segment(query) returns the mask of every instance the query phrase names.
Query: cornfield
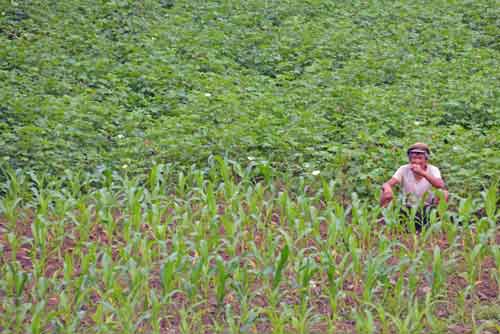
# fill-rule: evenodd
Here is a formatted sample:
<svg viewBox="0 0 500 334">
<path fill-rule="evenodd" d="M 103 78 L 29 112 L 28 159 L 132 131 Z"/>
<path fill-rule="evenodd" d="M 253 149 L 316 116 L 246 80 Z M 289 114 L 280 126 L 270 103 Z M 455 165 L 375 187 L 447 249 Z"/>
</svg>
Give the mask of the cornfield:
<svg viewBox="0 0 500 334">
<path fill-rule="evenodd" d="M 500 236 L 497 184 L 485 190 L 480 198 L 454 198 L 449 207 L 443 201 L 431 216 L 429 226 L 416 233 L 413 218 L 401 222 L 397 203 L 385 210 L 353 193 L 346 202 L 339 196 L 336 182 L 315 175 L 287 180 L 276 177 L 271 169 L 256 165 L 245 167 L 217 156 L 206 170 L 194 168 L 178 172 L 157 164 L 144 179 L 108 172 L 86 174 L 67 171 L 64 177 L 52 178 L 9 170 L 0 201 L 0 329 L 2 333 L 393 333 L 498 333 L 500 328 Z"/>
</svg>

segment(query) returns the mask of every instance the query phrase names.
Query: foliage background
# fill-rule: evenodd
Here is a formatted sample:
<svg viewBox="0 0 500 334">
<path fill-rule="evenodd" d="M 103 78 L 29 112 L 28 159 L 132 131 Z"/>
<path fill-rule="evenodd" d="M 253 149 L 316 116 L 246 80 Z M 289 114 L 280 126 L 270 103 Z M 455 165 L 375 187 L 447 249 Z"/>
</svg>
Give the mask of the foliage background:
<svg viewBox="0 0 500 334">
<path fill-rule="evenodd" d="M 337 180 L 349 191 L 371 196 L 405 159 L 405 147 L 415 141 L 428 141 L 433 151 L 432 162 L 440 167 L 452 191 L 461 195 L 478 191 L 498 175 L 499 157 L 499 7 L 495 1 L 241 1 L 1 1 L 0 7 L 0 160 L 8 167 L 39 171 L 58 176 L 66 169 L 93 171 L 109 168 L 140 174 L 149 170 L 154 163 L 168 163 L 179 169 L 194 165 L 204 168 L 210 155 L 220 154 L 243 163 L 250 157 L 281 172 L 300 176 L 319 169 L 323 176 Z"/>
<path fill-rule="evenodd" d="M 500 333 L 500 205 L 498 193 L 499 139 L 499 10 L 498 1 L 179 1 L 169 0 L 147 1 L 0 1 L 0 333 L 292 333 Z M 375 203 L 380 187 L 405 160 L 406 147 L 416 141 L 427 141 L 433 150 L 432 163 L 440 167 L 454 197 L 449 206 L 444 200 L 430 215 L 430 224 L 417 234 L 414 210 L 404 219 L 398 202 L 383 210 Z"/>
</svg>

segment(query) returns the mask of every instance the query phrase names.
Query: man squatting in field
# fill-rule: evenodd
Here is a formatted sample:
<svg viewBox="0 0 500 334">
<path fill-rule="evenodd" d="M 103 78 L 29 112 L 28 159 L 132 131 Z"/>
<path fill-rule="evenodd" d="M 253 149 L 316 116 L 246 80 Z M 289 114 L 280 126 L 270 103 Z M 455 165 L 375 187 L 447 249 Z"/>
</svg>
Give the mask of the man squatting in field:
<svg viewBox="0 0 500 334">
<path fill-rule="evenodd" d="M 393 192 L 392 187 L 400 183 L 407 208 L 418 207 L 423 203 L 423 216 L 419 213 L 416 217 L 419 224 L 426 224 L 430 210 L 433 207 L 439 202 L 439 198 L 432 192 L 432 188 L 442 189 L 445 201 L 448 201 L 448 193 L 440 172 L 438 168 L 428 163 L 430 152 L 428 145 L 421 143 L 416 143 L 407 150 L 407 155 L 409 160 L 409 164 L 401 166 L 391 178 L 390 180 L 383 184 L 380 205 L 385 208 L 393 198 Z"/>
</svg>

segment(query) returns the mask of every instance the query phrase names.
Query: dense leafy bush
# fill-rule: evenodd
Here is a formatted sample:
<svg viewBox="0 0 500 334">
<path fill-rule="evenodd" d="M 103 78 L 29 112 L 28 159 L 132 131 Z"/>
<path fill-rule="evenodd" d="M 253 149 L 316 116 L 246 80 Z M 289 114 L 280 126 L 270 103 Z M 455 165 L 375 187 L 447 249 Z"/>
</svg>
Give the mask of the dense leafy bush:
<svg viewBox="0 0 500 334">
<path fill-rule="evenodd" d="M 149 170 L 153 162 L 170 163 L 183 167 L 206 165 L 208 156 L 221 154 L 243 163 L 249 156 L 267 161 L 278 170 L 298 175 L 316 169 L 333 178 L 344 177 L 347 189 L 369 194 L 404 161 L 404 147 L 417 140 L 429 142 L 435 153 L 433 162 L 441 166 L 454 192 L 477 191 L 493 177 L 498 167 L 499 114 L 498 71 L 498 14 L 494 1 L 458 2 L 342 2 L 334 3 L 323 1 L 288 3 L 273 1 L 227 2 L 181 1 L 114 1 L 95 3 L 84 1 L 11 1 L 1 4 L 0 35 L 0 142 L 2 162 L 14 168 L 30 169 L 60 175 L 68 168 L 92 171 L 106 167 L 117 169 L 126 165 L 131 173 L 140 174 Z"/>
</svg>

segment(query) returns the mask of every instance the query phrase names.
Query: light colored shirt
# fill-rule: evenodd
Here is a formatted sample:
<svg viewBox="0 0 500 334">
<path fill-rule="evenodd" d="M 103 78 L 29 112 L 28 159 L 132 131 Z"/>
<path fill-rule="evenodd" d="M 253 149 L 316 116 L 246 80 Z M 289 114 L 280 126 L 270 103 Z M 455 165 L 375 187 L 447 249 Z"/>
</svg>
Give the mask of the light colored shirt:
<svg viewBox="0 0 500 334">
<path fill-rule="evenodd" d="M 425 205 L 429 205 L 433 203 L 435 196 L 433 192 L 431 183 L 424 177 L 417 180 L 414 173 L 411 171 L 410 164 L 407 164 L 400 167 L 393 176 L 393 178 L 397 179 L 401 185 L 406 205 L 417 206 L 422 199 Z M 436 178 L 441 178 L 441 174 L 438 168 L 435 166 L 428 164 L 426 171 Z"/>
</svg>

